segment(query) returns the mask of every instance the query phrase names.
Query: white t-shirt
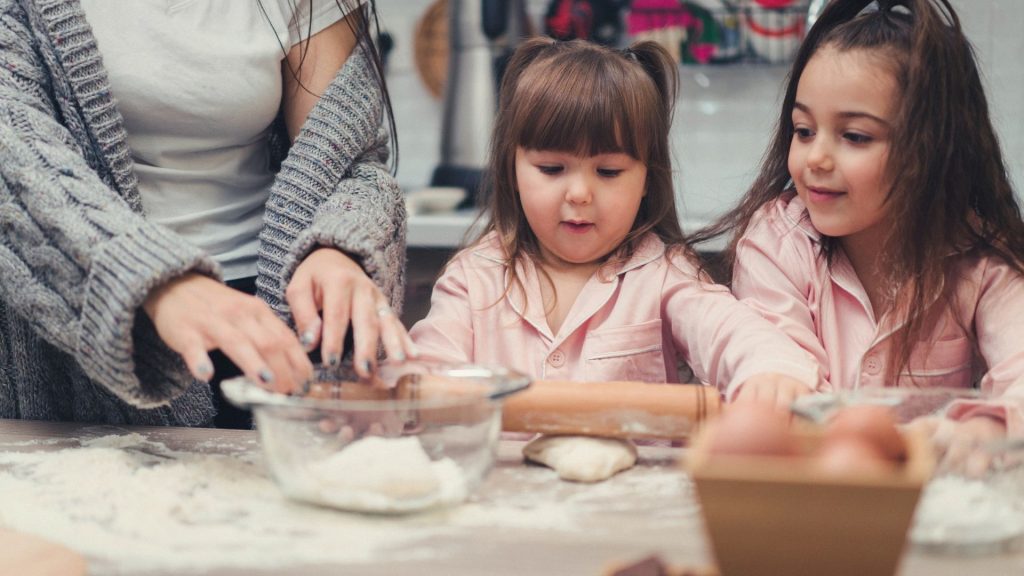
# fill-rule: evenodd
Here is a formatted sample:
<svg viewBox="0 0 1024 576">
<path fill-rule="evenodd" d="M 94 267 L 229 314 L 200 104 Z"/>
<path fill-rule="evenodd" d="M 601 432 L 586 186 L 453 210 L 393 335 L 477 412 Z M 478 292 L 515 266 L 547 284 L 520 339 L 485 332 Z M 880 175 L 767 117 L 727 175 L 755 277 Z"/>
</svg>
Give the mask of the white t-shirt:
<svg viewBox="0 0 1024 576">
<path fill-rule="evenodd" d="M 112 93 L 124 118 L 138 178 L 142 202 L 148 217 L 172 229 L 212 255 L 223 267 L 226 280 L 255 276 L 258 237 L 273 175 L 269 169 L 268 137 L 282 100 L 282 61 L 287 50 L 345 16 L 334 0 L 297 0 L 81 0 L 110 79 Z"/>
</svg>

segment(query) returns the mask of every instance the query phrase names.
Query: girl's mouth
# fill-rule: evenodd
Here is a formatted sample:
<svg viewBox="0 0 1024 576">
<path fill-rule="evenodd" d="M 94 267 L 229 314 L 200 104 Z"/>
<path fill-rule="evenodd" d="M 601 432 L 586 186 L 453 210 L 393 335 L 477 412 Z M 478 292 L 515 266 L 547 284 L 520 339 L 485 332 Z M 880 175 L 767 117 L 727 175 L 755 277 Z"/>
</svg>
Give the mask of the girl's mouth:
<svg viewBox="0 0 1024 576">
<path fill-rule="evenodd" d="M 580 221 L 579 222 L 569 221 L 563 221 L 561 224 L 568 232 L 576 234 L 581 234 L 590 230 L 594 225 L 593 223 Z"/>
<path fill-rule="evenodd" d="M 824 188 L 808 188 L 808 194 L 809 200 L 816 202 L 825 202 L 834 200 L 845 195 L 845 192 L 831 190 Z"/>
</svg>

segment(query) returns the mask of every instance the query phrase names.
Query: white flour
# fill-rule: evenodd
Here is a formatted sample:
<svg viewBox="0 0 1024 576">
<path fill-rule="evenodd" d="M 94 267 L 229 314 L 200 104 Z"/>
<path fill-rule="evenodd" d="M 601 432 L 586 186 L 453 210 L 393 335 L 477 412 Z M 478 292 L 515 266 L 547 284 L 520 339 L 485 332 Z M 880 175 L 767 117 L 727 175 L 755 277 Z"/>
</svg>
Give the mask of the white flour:
<svg viewBox="0 0 1024 576">
<path fill-rule="evenodd" d="M 675 467 L 634 469 L 600 485 L 578 486 L 559 481 L 552 470 L 530 466 L 508 466 L 493 472 L 504 480 L 462 506 L 405 517 L 367 516 L 289 502 L 267 475 L 257 451 L 226 455 L 175 452 L 136 433 L 85 440 L 82 448 L 43 452 L 0 452 L 0 525 L 37 534 L 72 547 L 88 556 L 90 574 L 190 573 L 217 568 L 254 569 L 286 568 L 300 574 L 302 565 L 424 560 L 458 552 L 458 545 L 437 545 L 470 540 L 483 528 L 522 531 L 594 532 L 586 519 L 592 513 L 643 515 L 650 526 L 677 529 L 681 519 L 696 518 L 696 508 L 665 505 L 692 500 L 686 478 Z M 631 494 L 632 506 L 626 505 L 625 494 Z"/>
<path fill-rule="evenodd" d="M 1024 534 L 1024 502 L 1013 496 L 1014 492 L 1000 488 L 998 482 L 973 480 L 955 476 L 944 476 L 935 479 L 926 486 L 918 506 L 910 536 L 915 544 L 930 546 L 949 546 L 955 549 L 977 545 L 997 544 L 1010 541 Z"/>
</svg>

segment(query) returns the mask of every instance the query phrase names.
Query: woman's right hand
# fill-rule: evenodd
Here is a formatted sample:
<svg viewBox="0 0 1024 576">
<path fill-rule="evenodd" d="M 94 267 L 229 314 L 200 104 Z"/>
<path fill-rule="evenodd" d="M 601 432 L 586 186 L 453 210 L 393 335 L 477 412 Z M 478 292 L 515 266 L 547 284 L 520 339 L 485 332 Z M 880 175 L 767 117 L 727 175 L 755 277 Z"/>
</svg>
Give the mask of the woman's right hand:
<svg viewBox="0 0 1024 576">
<path fill-rule="evenodd" d="M 142 305 L 163 341 L 182 356 L 191 373 L 198 379 L 208 381 L 213 375 L 213 366 L 207 351 L 219 349 L 240 368 L 247 377 L 279 392 L 290 392 L 312 377 L 313 367 L 296 336 L 262 300 L 233 289 L 211 278 L 195 273 L 187 273 L 153 290 Z"/>
</svg>

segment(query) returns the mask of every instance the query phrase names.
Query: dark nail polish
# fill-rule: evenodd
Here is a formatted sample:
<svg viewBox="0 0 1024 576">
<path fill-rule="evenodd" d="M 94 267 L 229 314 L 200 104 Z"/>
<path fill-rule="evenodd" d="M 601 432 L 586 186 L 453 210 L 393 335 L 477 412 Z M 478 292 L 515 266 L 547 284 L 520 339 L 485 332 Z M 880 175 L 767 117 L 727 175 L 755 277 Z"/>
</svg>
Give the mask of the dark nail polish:
<svg viewBox="0 0 1024 576">
<path fill-rule="evenodd" d="M 203 362 L 197 366 L 197 370 L 199 377 L 204 380 L 208 380 L 212 376 L 213 372 L 213 368 L 211 364 L 207 362 Z"/>
<path fill-rule="evenodd" d="M 328 358 L 328 365 L 332 367 L 337 366 L 340 362 L 340 356 L 336 353 L 331 353 Z"/>
<path fill-rule="evenodd" d="M 314 335 L 311 330 L 307 330 L 301 334 L 299 340 L 301 345 L 307 348 L 313 343 L 314 339 Z"/>
<path fill-rule="evenodd" d="M 372 373 L 373 369 L 372 368 L 371 362 L 368 360 L 364 360 L 362 364 L 364 371 L 368 374 Z"/>
<path fill-rule="evenodd" d="M 258 375 L 261 381 L 267 384 L 272 384 L 274 381 L 274 376 L 272 372 L 268 369 L 264 368 L 259 371 Z"/>
</svg>

